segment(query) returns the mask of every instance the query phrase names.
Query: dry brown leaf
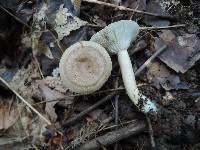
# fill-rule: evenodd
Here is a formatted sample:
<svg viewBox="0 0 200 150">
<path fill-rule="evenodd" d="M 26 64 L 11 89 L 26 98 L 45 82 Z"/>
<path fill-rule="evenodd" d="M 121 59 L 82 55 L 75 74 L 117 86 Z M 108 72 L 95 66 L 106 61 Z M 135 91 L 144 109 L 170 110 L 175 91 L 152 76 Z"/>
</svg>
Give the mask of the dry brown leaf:
<svg viewBox="0 0 200 150">
<path fill-rule="evenodd" d="M 57 135 L 52 138 L 51 141 L 51 145 L 57 145 L 57 146 L 62 144 L 63 140 L 63 135 L 57 133 Z"/>
<path fill-rule="evenodd" d="M 42 33 L 37 32 L 33 32 L 31 35 L 32 47 L 34 57 L 35 56 L 38 54 L 43 54 L 49 58 L 49 59 L 53 59 L 54 58 L 52 53 L 50 49 L 40 38 L 42 34 Z"/>
<path fill-rule="evenodd" d="M 165 16 L 169 16 L 169 13 L 163 9 L 159 1 L 148 1 L 147 6 L 147 7 L 146 11 L 149 12 L 154 13 Z M 150 16 L 146 15 L 148 16 L 145 16 L 144 22 L 147 24 L 154 26 L 168 26 L 170 24 L 170 20 L 169 22 L 168 20 L 155 17 Z"/>
<path fill-rule="evenodd" d="M 46 85 L 50 88 L 55 90 L 63 94 L 67 94 L 66 93 L 68 89 L 68 88 L 65 87 L 62 82 L 60 78 L 58 77 L 47 76 L 47 78 L 46 76 L 44 83 L 45 81 L 45 85 Z"/>
<path fill-rule="evenodd" d="M 45 110 L 51 119 L 51 121 L 55 122 L 57 118 L 57 114 L 55 112 L 55 107 L 54 109 L 55 104 L 57 104 L 60 100 L 64 100 L 66 102 L 64 103 L 69 105 L 73 103 L 73 97 L 70 97 L 63 94 L 55 90 L 50 89 L 45 83 L 46 79 L 42 80 L 39 86 L 39 91 L 40 89 L 41 94 L 46 102 L 47 102 L 45 108 Z"/>
<path fill-rule="evenodd" d="M 73 140 L 79 136 L 79 129 L 75 127 L 71 128 L 73 129 L 68 130 L 67 135 L 66 135 L 68 140 L 71 141 L 69 140 Z"/>
<path fill-rule="evenodd" d="M 15 124 L 15 123 L 19 118 L 20 114 L 22 110 L 22 107 L 17 107 L 16 102 L 17 101 L 13 101 L 8 99 L 6 100 L 0 100 L 0 126 L 0 130 L 6 130 L 10 127 Z"/>
<path fill-rule="evenodd" d="M 87 115 L 90 117 L 86 117 L 87 121 L 91 122 L 92 121 L 96 120 L 103 114 L 103 110 L 101 109 L 96 109 L 92 111 Z"/>
<path fill-rule="evenodd" d="M 181 81 L 179 77 L 180 76 L 174 75 L 176 74 L 170 73 L 170 72 L 166 66 L 159 62 L 154 62 L 149 68 L 148 72 L 147 73 L 147 77 L 150 83 L 151 82 L 156 88 L 160 89 L 160 87 L 165 88 L 163 89 L 168 90 L 177 89 L 175 90 L 182 89 L 187 89 L 189 88 L 189 84 L 182 82 Z"/>
<path fill-rule="evenodd" d="M 164 31 L 160 36 L 162 39 L 162 43 L 163 42 L 168 45 L 167 49 L 160 55 L 159 56 L 160 60 L 164 62 L 166 64 L 171 68 L 177 72 L 179 72 L 184 73 L 194 65 L 196 61 L 200 59 L 200 41 L 196 35 L 194 34 L 185 34 L 181 36 L 175 37 L 175 35 L 170 31 Z M 155 45 L 154 43 L 155 48 L 159 47 L 156 45 L 161 42 L 160 41 L 161 39 L 155 38 Z"/>
</svg>

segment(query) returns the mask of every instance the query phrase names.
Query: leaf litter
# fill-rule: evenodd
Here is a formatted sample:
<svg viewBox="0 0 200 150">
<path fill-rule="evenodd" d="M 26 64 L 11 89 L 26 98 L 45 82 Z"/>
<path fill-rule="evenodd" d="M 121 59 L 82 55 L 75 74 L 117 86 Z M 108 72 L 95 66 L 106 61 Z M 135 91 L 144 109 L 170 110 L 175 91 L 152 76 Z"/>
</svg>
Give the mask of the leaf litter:
<svg viewBox="0 0 200 150">
<path fill-rule="evenodd" d="M 83 3 L 81 6 L 81 17 L 75 16 L 79 13 L 73 13 L 73 6 L 68 5 L 66 6 L 60 1 L 53 2 L 51 0 L 47 3 L 43 2 L 36 2 L 37 5 L 31 2 L 25 2 L 19 5 L 17 11 L 12 11 L 29 25 L 30 23 L 31 31 L 29 34 L 29 29 L 20 35 L 21 43 L 24 49 L 32 49 L 33 56 L 26 66 L 15 68 L 18 71 L 9 76 L 8 70 L 0 60 L 1 76 L 6 77 L 10 85 L 42 114 L 54 124 L 50 127 L 44 122 L 27 107 L 16 99 L 13 100 L 12 105 L 10 99 L 15 95 L 11 94 L 9 98 L 1 99 L 0 115 L 1 113 L 0 125 L 1 129 L 6 130 L 6 133 L 0 133 L 5 137 L 0 145 L 11 145 L 15 143 L 23 143 L 27 145 L 33 144 L 37 149 L 44 148 L 62 149 L 67 148 L 73 148 L 104 134 L 106 131 L 98 133 L 98 127 L 106 120 L 110 117 L 110 122 L 104 126 L 121 126 L 122 122 L 132 119 L 145 120 L 144 116 L 136 111 L 136 109 L 129 103 L 125 94 L 120 94 L 120 99 L 124 104 L 123 109 L 121 103 L 117 104 L 120 108 L 119 114 L 118 125 L 112 120 L 117 117 L 115 113 L 115 106 L 108 103 L 90 112 L 74 125 L 66 128 L 62 128 L 62 123 L 67 119 L 76 115 L 89 108 L 108 93 L 83 96 L 71 94 L 62 84 L 59 77 L 59 73 L 56 69 L 58 65 L 60 57 L 65 48 L 78 41 L 88 39 L 100 28 L 112 22 L 123 19 L 131 18 L 138 21 L 141 25 L 152 26 L 164 26 L 179 23 L 179 20 L 171 20 L 154 17 L 149 17 L 112 9 L 102 6 Z M 145 31 L 141 33 L 136 44 L 141 44 L 145 46 L 133 48 L 132 61 L 141 64 L 157 50 L 167 44 L 167 49 L 151 65 L 144 74 L 146 74 L 146 79 L 141 75 L 139 82 L 145 82 L 148 84 L 142 87 L 141 90 L 156 99 L 161 106 L 161 111 L 156 121 L 152 118 L 152 123 L 157 149 L 172 149 L 172 144 L 174 149 L 180 149 L 180 146 L 192 147 L 199 143 L 197 131 L 199 130 L 198 100 L 194 103 L 191 91 L 198 89 L 200 81 L 198 80 L 199 54 L 199 40 L 198 29 L 194 28 L 197 33 L 188 33 L 184 30 L 180 29 L 175 30 L 171 29 L 159 31 Z M 137 1 L 124 0 L 122 5 L 136 9 L 163 15 L 169 15 L 175 6 L 177 9 L 183 2 L 178 0 L 173 0 L 169 2 L 145 1 L 147 0 Z M 139 135 L 127 145 L 126 139 L 117 143 L 125 149 L 133 146 L 137 149 L 146 148 L 150 147 L 149 140 L 146 135 Z M 112 84 L 118 75 L 117 66 L 113 71 L 112 76 L 102 90 L 113 89 Z M 180 93 L 184 93 L 185 91 L 189 98 L 177 96 Z M 2 54 L 2 61 L 8 56 L 12 58 L 12 55 Z M 3 6 L 10 9 L 10 6 L 0 1 Z M 85 28 L 88 21 L 91 26 L 86 31 Z M 180 138 L 188 142 L 189 144 L 179 141 Z M 190 25 L 196 26 L 192 18 Z M 191 69 L 193 77 L 188 77 Z M 117 130 L 117 127 L 107 128 Z M 134 58 L 141 54 L 141 57 L 134 59 Z M 35 12 L 30 9 L 32 5 Z M 186 127 L 192 125 L 192 129 Z M 28 139 L 28 143 L 25 142 L 24 139 Z M 3 33 L 0 26 L 0 33 Z M 182 10 L 186 10 L 181 5 Z M 177 11 L 176 15 L 181 12 Z M 32 20 L 32 24 L 28 21 Z M 114 62 L 116 58 L 112 58 Z"/>
<path fill-rule="evenodd" d="M 161 61 L 162 61 L 166 64 L 171 68 L 177 72 L 179 72 L 184 73 L 194 65 L 196 61 L 198 61 L 200 58 L 200 41 L 196 35 L 194 34 L 186 34 L 179 36 L 176 37 L 171 31 L 163 31 L 160 35 L 160 39 L 157 38 L 155 44 L 156 49 L 157 47 L 157 43 L 159 43 L 161 39 L 162 41 L 163 42 L 168 45 L 168 47 L 166 51 L 162 53 L 159 57 Z"/>
</svg>

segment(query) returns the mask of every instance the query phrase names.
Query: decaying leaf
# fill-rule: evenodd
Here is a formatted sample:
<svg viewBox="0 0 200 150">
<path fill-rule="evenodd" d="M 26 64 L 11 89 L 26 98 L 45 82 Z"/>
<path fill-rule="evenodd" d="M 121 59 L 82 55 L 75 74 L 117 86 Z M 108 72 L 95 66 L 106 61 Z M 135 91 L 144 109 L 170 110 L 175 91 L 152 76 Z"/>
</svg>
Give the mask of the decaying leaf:
<svg viewBox="0 0 200 150">
<path fill-rule="evenodd" d="M 27 83 L 29 83 L 33 81 L 33 79 L 39 79 L 40 77 L 38 70 L 38 69 L 37 65 L 33 62 L 26 68 L 22 68 L 19 70 L 17 72 L 10 83 L 10 86 L 14 89 L 24 98 L 29 102 L 31 103 L 32 99 L 33 98 L 31 98 L 35 90 L 36 92 L 37 86 L 33 86 L 35 85 L 33 83 L 32 86 Z"/>
<path fill-rule="evenodd" d="M 51 139 L 51 144 L 53 145 L 57 145 L 57 146 L 62 144 L 63 140 L 63 135 L 56 133 L 58 134 Z"/>
<path fill-rule="evenodd" d="M 27 138 L 25 137 L 21 137 L 23 138 L 17 137 L 4 137 L 2 138 L 1 136 L 0 141 L 0 146 L 3 146 L 10 144 L 15 144 L 21 142 Z M 0 148 L 1 150 L 1 147 Z M 2 148 L 3 150 L 3 147 Z"/>
<path fill-rule="evenodd" d="M 40 6 L 36 12 L 33 16 L 33 32 L 31 36 L 32 40 L 32 48 L 36 55 L 39 52 L 45 54 L 48 58 L 53 59 L 53 56 L 51 50 L 53 49 L 51 44 L 47 42 L 55 43 L 59 44 L 59 41 L 63 39 L 63 37 L 67 36 L 71 33 L 70 32 L 78 29 L 83 26 L 88 22 L 84 21 L 83 21 L 71 13 L 68 9 L 69 8 L 64 8 L 64 4 L 61 3 L 61 1 L 57 2 L 52 1 L 48 3 L 42 2 L 39 4 Z M 45 39 L 43 39 L 47 37 L 41 37 L 45 34 L 42 33 L 52 32 L 53 28 L 54 29 L 56 33 L 55 35 L 52 34 L 48 35 L 51 40 Z M 47 25 L 51 27 L 51 31 L 47 29 Z M 58 38 L 57 40 L 56 34 Z"/>
<path fill-rule="evenodd" d="M 32 143 L 35 144 L 39 144 L 44 143 L 44 141 L 45 137 L 44 137 L 43 133 L 47 131 L 47 124 L 40 119 L 39 118 L 35 119 L 30 115 L 31 116 L 25 116 L 21 117 L 21 123 L 23 127 L 22 133 L 23 132 L 25 131 L 27 135 L 32 137 Z"/>
<path fill-rule="evenodd" d="M 50 88 L 56 90 L 58 92 L 63 93 L 61 94 L 66 94 L 66 93 L 68 89 L 68 88 L 65 87 L 62 82 L 60 78 L 61 77 L 56 77 L 48 76 L 44 79 L 45 85 L 46 85 Z"/>
<path fill-rule="evenodd" d="M 166 10 L 162 8 L 160 2 L 158 1 L 149 1 L 147 4 L 147 9 L 146 11 L 154 13 L 165 16 L 169 16 L 169 14 L 165 11 Z M 169 22 L 168 20 L 155 17 L 149 16 L 145 16 L 144 22 L 150 25 L 155 26 L 166 26 L 170 24 L 170 20 Z"/>
<path fill-rule="evenodd" d="M 34 27 L 36 30 L 41 30 L 43 26 L 45 29 L 46 23 L 46 12 L 48 8 L 48 5 L 46 3 L 42 3 L 42 4 L 38 11 L 36 12 L 38 13 L 34 13 L 33 17 L 33 21 Z"/>
<path fill-rule="evenodd" d="M 65 101 L 66 102 L 64 103 L 69 105 L 73 103 L 73 97 L 70 97 L 66 96 L 63 94 L 55 90 L 50 89 L 45 83 L 46 80 L 44 79 L 39 85 L 39 89 L 44 99 L 47 103 L 46 104 L 45 110 L 51 119 L 51 121 L 55 122 L 57 118 L 57 114 L 55 112 L 55 107 L 54 109 L 55 104 L 56 104 L 61 100 Z"/>
<path fill-rule="evenodd" d="M 121 4 L 126 7 L 128 7 L 134 9 L 145 11 L 146 9 L 146 0 L 139 0 L 141 1 L 135 0 L 130 0 L 132 1 L 126 0 L 121 0 Z"/>
<path fill-rule="evenodd" d="M 177 72 L 179 72 L 184 73 L 194 65 L 196 61 L 200 59 L 200 41 L 196 35 L 194 34 L 185 34 L 181 36 L 175 37 L 173 33 L 170 32 L 172 31 L 165 31 L 160 35 L 161 39 L 156 38 L 155 40 L 155 44 L 154 45 L 157 50 L 158 44 L 160 41 L 162 39 L 164 43 L 168 45 L 167 50 L 160 55 L 159 56 L 160 60 L 164 62 L 166 64 L 171 68 Z"/>
<path fill-rule="evenodd" d="M 72 128 L 68 130 L 67 135 L 66 135 L 69 141 L 72 140 L 73 140 L 79 136 L 79 129 L 75 126 L 72 127 Z"/>
<path fill-rule="evenodd" d="M 35 56 L 38 54 L 42 53 L 49 58 L 52 59 L 54 58 L 49 47 L 40 39 L 41 35 L 41 33 L 35 32 L 31 34 L 32 47 L 33 53 Z"/>
<path fill-rule="evenodd" d="M 22 110 L 22 107 L 18 107 L 16 104 L 16 101 L 8 100 L 4 101 L 0 99 L 0 130 L 6 130 L 14 124 L 15 124 L 15 123 L 19 118 L 20 114 Z"/>
<path fill-rule="evenodd" d="M 34 81 L 37 79 L 40 79 L 40 75 L 39 75 L 37 66 L 33 63 L 32 63 L 27 67 L 29 68 L 23 68 L 17 71 L 17 72 L 10 83 L 10 86 L 14 89 L 27 101 L 31 104 L 34 102 L 32 98 L 32 97 L 38 90 L 38 83 L 37 85 Z M 20 119 L 21 123 L 17 123 L 23 126 L 23 130 L 20 132 L 18 133 L 23 133 L 25 132 L 28 136 L 32 136 L 33 137 L 32 141 L 33 143 L 38 142 L 43 142 L 43 136 L 42 134 L 46 129 L 47 124 L 36 115 L 32 115 L 35 114 L 27 107 L 24 107 L 27 109 L 24 109 L 20 116 L 21 116 Z M 38 109 L 38 108 L 42 107 L 37 105 L 37 109 L 42 115 L 46 117 L 43 113 L 42 109 Z M 20 103 L 24 106 L 25 106 L 24 103 Z M 15 107 L 16 109 L 19 107 Z M 15 114 L 16 115 L 17 115 L 16 111 Z M 16 116 L 15 116 L 16 118 L 18 117 Z"/>
<path fill-rule="evenodd" d="M 94 110 L 88 114 L 88 115 L 87 119 L 86 117 L 87 121 L 94 121 L 98 119 L 101 119 L 99 118 L 103 115 L 106 115 L 104 114 L 102 109 L 96 109 Z"/>
<path fill-rule="evenodd" d="M 61 5 L 56 15 L 56 19 L 55 20 L 56 24 L 54 28 L 58 35 L 58 39 L 60 40 L 64 39 L 62 38 L 69 35 L 71 31 L 79 29 L 80 27 L 85 25 L 86 23 L 86 22 L 81 20 L 77 17 L 72 15 L 68 10 L 68 9 L 63 7 L 63 5 Z"/>
<path fill-rule="evenodd" d="M 176 75 L 172 73 L 171 74 L 167 67 L 161 63 L 157 62 L 154 62 L 149 68 L 148 72 L 147 73 L 147 77 L 150 83 L 151 82 L 156 88 L 160 89 L 161 87 L 165 89 L 165 90 L 169 90 L 176 89 L 176 90 L 181 89 L 187 89 L 189 88 L 189 84 L 182 82 L 181 81 L 179 77 L 179 76 Z"/>
</svg>

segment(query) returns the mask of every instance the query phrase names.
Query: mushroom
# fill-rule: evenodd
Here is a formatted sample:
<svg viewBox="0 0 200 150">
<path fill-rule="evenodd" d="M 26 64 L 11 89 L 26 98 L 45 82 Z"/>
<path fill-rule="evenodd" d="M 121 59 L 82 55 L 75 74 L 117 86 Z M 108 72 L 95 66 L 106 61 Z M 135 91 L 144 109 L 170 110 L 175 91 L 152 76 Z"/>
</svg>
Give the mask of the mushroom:
<svg viewBox="0 0 200 150">
<path fill-rule="evenodd" d="M 150 111 L 157 111 L 157 109 L 155 103 L 150 100 L 143 95 L 139 93 L 139 91 L 136 85 L 135 75 L 134 74 L 130 58 L 128 54 L 127 50 L 130 45 L 136 38 L 139 32 L 140 27 L 139 26 L 136 22 L 129 20 L 122 20 L 111 24 L 107 26 L 103 29 L 92 36 L 90 41 L 92 41 L 100 44 L 109 52 L 118 55 L 118 59 L 122 74 L 122 78 L 124 83 L 125 88 L 129 97 L 138 108 L 142 111 L 146 113 Z"/>
<path fill-rule="evenodd" d="M 65 51 L 62 56 L 59 64 L 59 68 L 61 79 L 63 83 L 70 91 L 81 94 L 89 94 L 99 89 L 100 89 L 110 76 L 112 68 L 112 64 L 111 59 L 109 55 L 105 49 L 101 45 L 91 41 L 82 41 L 74 44 L 67 49 Z"/>
</svg>

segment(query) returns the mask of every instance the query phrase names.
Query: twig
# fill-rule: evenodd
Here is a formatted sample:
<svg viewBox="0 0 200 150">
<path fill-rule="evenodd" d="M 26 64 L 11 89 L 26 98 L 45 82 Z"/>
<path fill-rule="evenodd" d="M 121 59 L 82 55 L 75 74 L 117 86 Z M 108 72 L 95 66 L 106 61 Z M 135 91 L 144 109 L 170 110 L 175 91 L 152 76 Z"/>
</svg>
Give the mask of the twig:
<svg viewBox="0 0 200 150">
<path fill-rule="evenodd" d="M 179 25 L 166 26 L 158 27 L 140 27 L 140 30 L 161 30 L 170 29 L 177 28 L 184 27 L 187 25 L 185 24 L 181 24 Z"/>
<path fill-rule="evenodd" d="M 200 97 L 198 97 L 194 102 L 196 103 L 200 101 Z"/>
<path fill-rule="evenodd" d="M 143 70 L 151 65 L 155 58 L 165 50 L 167 46 L 165 45 L 162 47 L 153 54 L 140 68 L 135 72 L 135 76 L 138 76 Z"/>
<path fill-rule="evenodd" d="M 108 95 L 96 103 L 80 113 L 74 117 L 70 119 L 69 119 L 65 122 L 64 122 L 62 126 L 65 127 L 66 127 L 73 124 L 77 121 L 79 120 L 85 115 L 96 108 L 110 99 L 115 96 L 118 92 L 116 91 L 114 92 L 113 92 Z"/>
<path fill-rule="evenodd" d="M 117 91 L 122 91 L 126 89 L 123 87 L 118 87 L 120 88 L 112 89 L 104 90 L 97 92 L 91 94 L 93 95 L 101 94 Z M 66 101 L 66 99 L 54 99 L 56 100 L 42 101 L 32 104 L 33 106 L 36 105 L 42 104 L 45 103 L 53 102 L 58 101 L 56 102 L 62 101 Z M 74 94 L 70 95 L 66 95 L 69 97 L 73 97 L 84 96 L 81 94 Z"/>
<path fill-rule="evenodd" d="M 18 17 L 17 16 L 13 14 L 1 5 L 0 4 L 0 8 L 5 11 L 5 12 L 11 16 L 16 20 L 24 25 L 30 29 L 32 28 Z"/>
<path fill-rule="evenodd" d="M 48 30 L 56 42 L 62 54 L 63 54 L 65 50 L 64 50 L 60 44 L 60 42 L 53 33 L 53 31 L 49 30 Z"/>
<path fill-rule="evenodd" d="M 97 94 L 101 94 L 110 92 L 119 91 L 125 90 L 125 88 L 120 86 L 121 87 L 115 88 L 117 89 L 113 89 L 103 90 L 98 92 L 92 93 L 96 95 Z"/>
<path fill-rule="evenodd" d="M 116 95 L 115 100 L 115 124 L 118 125 L 119 121 L 119 105 L 118 107 L 119 103 L 119 95 Z M 117 129 L 117 128 L 116 127 L 116 129 Z"/>
<path fill-rule="evenodd" d="M 150 119 L 148 119 L 150 118 L 146 115 L 145 114 L 148 125 L 150 138 L 152 149 L 155 149 L 156 147 L 154 138 L 153 133 L 153 131 Z"/>
<path fill-rule="evenodd" d="M 30 29 L 31 29 L 31 26 L 26 23 L 21 19 L 15 15 L 13 14 L 2 6 L 1 4 L 0 7 L 0 8 L 10 15 L 11 16 L 16 20 L 24 25 Z M 58 40 L 52 32 L 51 30 L 46 30 L 49 31 L 52 36 L 56 42 L 61 52 L 63 53 L 64 51 L 60 44 Z"/>
<path fill-rule="evenodd" d="M 115 129 L 116 131 L 118 129 L 119 117 L 119 95 L 116 95 L 115 98 L 115 125 L 117 125 Z M 119 77 L 117 77 L 114 87 L 115 85 L 115 88 L 118 88 L 119 84 L 118 80 L 119 82 Z M 115 145 L 114 150 L 117 150 L 118 148 L 118 142 L 116 142 Z"/>
<path fill-rule="evenodd" d="M 33 57 L 35 61 L 38 68 L 38 70 L 42 79 L 44 79 L 44 76 L 40 67 L 40 65 L 36 56 L 33 55 Z"/>
<path fill-rule="evenodd" d="M 51 125 L 51 122 L 48 120 L 43 116 L 42 115 L 41 113 L 40 113 L 29 103 L 21 96 L 12 88 L 11 87 L 2 77 L 0 77 L 0 81 L 4 83 L 17 97 L 21 100 L 31 109 L 42 119 L 49 125 Z"/>
<path fill-rule="evenodd" d="M 132 124 L 128 126 L 115 131 L 110 132 L 102 136 L 96 138 L 77 148 L 74 149 L 77 150 L 88 150 L 97 149 L 101 147 L 101 145 L 106 146 L 107 146 L 123 139 L 135 134 L 137 134 L 143 131 L 145 131 L 144 130 L 146 126 L 144 122 L 140 121 Z"/>
<path fill-rule="evenodd" d="M 134 123 L 138 120 L 133 119 L 135 120 L 131 120 L 129 121 L 123 122 L 119 125 L 114 125 L 102 128 L 104 127 L 100 128 L 102 127 L 100 127 L 97 132 L 98 133 L 102 131 L 109 130 L 110 130 L 117 127 L 124 127 L 122 126 L 129 124 Z"/>
<path fill-rule="evenodd" d="M 22 142 L 30 136 L 26 136 L 24 137 L 8 137 L 10 138 L 4 137 L 6 138 L 1 137 L 0 140 L 0 146 L 3 146 L 11 144 L 21 143 Z"/>
<path fill-rule="evenodd" d="M 142 11 L 134 9 L 128 8 L 123 6 L 119 6 L 114 4 L 104 2 L 96 0 L 83 0 L 83 2 L 85 2 L 97 4 L 106 6 L 118 9 L 119 10 L 123 10 L 133 12 L 142 14 L 151 16 L 158 17 L 160 18 L 173 20 L 177 18 L 170 16 L 163 16 L 158 14 L 147 12 Z"/>
</svg>

